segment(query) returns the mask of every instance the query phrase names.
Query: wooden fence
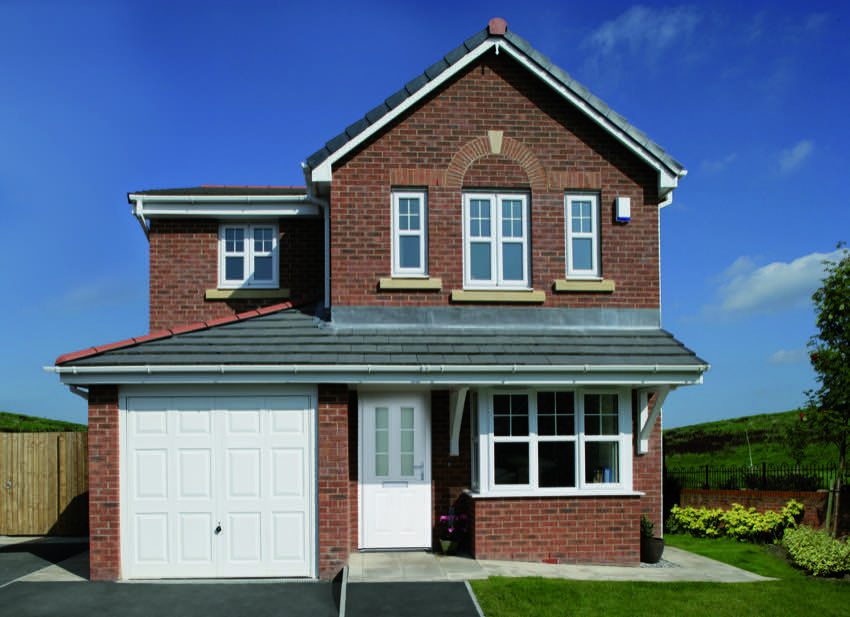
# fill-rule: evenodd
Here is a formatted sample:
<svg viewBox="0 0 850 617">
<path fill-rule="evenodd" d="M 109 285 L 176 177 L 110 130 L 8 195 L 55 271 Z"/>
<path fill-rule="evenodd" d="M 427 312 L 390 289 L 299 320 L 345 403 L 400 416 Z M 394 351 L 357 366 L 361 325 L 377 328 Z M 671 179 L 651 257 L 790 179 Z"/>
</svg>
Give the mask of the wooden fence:
<svg viewBox="0 0 850 617">
<path fill-rule="evenodd" d="M 88 481 L 87 464 L 88 432 L 67 432 L 63 433 L 0 433 L 0 535 L 88 535 Z"/>
</svg>

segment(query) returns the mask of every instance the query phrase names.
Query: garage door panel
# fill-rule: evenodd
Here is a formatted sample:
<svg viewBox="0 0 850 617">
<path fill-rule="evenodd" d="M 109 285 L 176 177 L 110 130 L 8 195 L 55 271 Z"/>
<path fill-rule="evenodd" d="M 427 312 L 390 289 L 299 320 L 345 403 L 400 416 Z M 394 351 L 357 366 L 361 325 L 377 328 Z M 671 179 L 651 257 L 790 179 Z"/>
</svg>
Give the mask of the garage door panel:
<svg viewBox="0 0 850 617">
<path fill-rule="evenodd" d="M 165 500 L 168 496 L 168 451 L 163 449 L 155 450 L 138 450 L 134 453 L 135 463 L 135 498 L 139 500 Z"/>
<path fill-rule="evenodd" d="M 126 457 L 129 501 L 126 512 L 128 533 L 126 575 L 131 578 L 175 578 L 261 576 L 312 576 L 315 531 L 310 529 L 313 524 L 314 461 L 310 457 L 314 440 L 312 425 L 314 414 L 309 396 L 281 396 L 255 397 L 199 397 L 177 396 L 127 397 L 127 450 Z M 214 533 L 220 523 L 221 534 Z"/>
<path fill-rule="evenodd" d="M 227 556 L 229 562 L 256 562 L 262 559 L 262 514 L 258 512 L 234 512 L 228 514 L 226 531 L 228 551 Z"/>
<path fill-rule="evenodd" d="M 178 418 L 178 434 L 183 435 L 210 435 L 212 427 L 212 415 L 210 410 L 202 410 L 192 411 L 182 410 L 177 412 Z"/>
<path fill-rule="evenodd" d="M 212 498 L 211 474 L 212 470 L 211 449 L 185 449 L 179 450 L 178 461 L 178 493 L 177 498 L 181 500 L 202 499 L 208 500 Z"/>
<path fill-rule="evenodd" d="M 305 516 L 303 512 L 273 512 L 272 517 L 272 551 L 271 560 L 279 562 L 301 562 L 305 559 L 306 551 L 306 535 L 297 532 L 306 526 Z"/>
<path fill-rule="evenodd" d="M 213 560 L 212 547 L 214 525 L 211 513 L 203 512 L 183 512 L 178 515 L 179 523 L 179 537 L 178 541 L 179 551 L 179 560 L 185 564 L 211 564 Z"/>
<path fill-rule="evenodd" d="M 158 565 L 167 564 L 169 560 L 168 525 L 168 514 L 164 512 L 137 514 L 135 518 L 136 543 L 135 548 L 136 561 L 140 564 L 147 565 L 157 564 Z"/>
<path fill-rule="evenodd" d="M 226 482 L 227 486 L 226 495 L 228 499 L 260 499 L 261 473 L 261 449 L 229 448 L 226 452 L 227 467 Z"/>
<path fill-rule="evenodd" d="M 306 453 L 303 448 L 273 448 L 272 455 L 271 473 L 272 477 L 272 496 L 276 498 L 302 498 L 306 497 L 304 482 L 304 472 L 306 461 Z"/>
</svg>

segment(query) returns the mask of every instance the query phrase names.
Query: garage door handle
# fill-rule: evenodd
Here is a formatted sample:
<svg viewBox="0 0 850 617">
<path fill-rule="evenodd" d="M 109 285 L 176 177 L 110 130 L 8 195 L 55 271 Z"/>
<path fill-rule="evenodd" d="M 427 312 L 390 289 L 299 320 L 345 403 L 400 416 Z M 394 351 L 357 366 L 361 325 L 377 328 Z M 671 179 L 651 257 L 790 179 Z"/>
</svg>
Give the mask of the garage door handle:
<svg viewBox="0 0 850 617">
<path fill-rule="evenodd" d="M 215 529 L 215 534 L 217 535 L 221 533 L 222 531 L 222 529 L 220 523 L 219 523 Z"/>
</svg>

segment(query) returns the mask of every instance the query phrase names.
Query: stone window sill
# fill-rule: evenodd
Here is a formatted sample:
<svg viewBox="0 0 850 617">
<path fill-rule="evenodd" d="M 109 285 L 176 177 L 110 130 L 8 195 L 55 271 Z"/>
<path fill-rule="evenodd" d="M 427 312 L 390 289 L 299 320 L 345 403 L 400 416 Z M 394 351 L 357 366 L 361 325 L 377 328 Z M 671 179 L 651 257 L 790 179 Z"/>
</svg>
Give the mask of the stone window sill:
<svg viewBox="0 0 850 617">
<path fill-rule="evenodd" d="M 613 293 L 615 290 L 615 282 L 609 279 L 593 280 L 567 279 L 569 280 L 555 280 L 553 286 L 554 292 L 559 293 L 581 292 L 590 293 Z"/>
<path fill-rule="evenodd" d="M 378 286 L 379 290 L 420 291 L 439 291 L 442 287 L 442 282 L 440 278 L 380 278 Z"/>
<path fill-rule="evenodd" d="M 451 300 L 455 302 L 522 303 L 535 303 L 539 304 L 545 302 L 546 296 L 544 292 L 539 290 L 452 290 L 451 295 Z"/>
<path fill-rule="evenodd" d="M 205 293 L 205 300 L 243 300 L 282 299 L 289 298 L 290 293 L 290 289 L 208 289 Z"/>
</svg>

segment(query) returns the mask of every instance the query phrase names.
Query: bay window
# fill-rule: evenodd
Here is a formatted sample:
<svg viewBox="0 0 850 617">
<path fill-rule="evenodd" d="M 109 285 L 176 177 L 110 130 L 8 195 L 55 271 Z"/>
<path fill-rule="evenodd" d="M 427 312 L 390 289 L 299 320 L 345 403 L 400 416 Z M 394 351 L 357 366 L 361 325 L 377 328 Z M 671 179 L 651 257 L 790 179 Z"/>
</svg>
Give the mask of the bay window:
<svg viewBox="0 0 850 617">
<path fill-rule="evenodd" d="M 480 433 L 480 441 L 474 441 L 473 486 L 480 486 L 480 492 L 490 494 L 573 494 L 597 491 L 631 491 L 630 397 L 627 391 L 541 390 L 537 391 L 495 391 L 482 395 L 473 431 Z"/>
</svg>

